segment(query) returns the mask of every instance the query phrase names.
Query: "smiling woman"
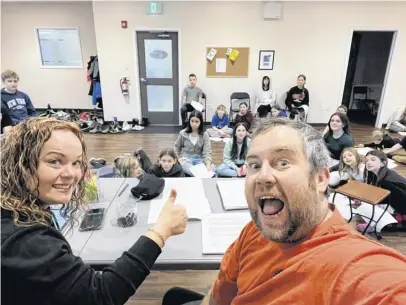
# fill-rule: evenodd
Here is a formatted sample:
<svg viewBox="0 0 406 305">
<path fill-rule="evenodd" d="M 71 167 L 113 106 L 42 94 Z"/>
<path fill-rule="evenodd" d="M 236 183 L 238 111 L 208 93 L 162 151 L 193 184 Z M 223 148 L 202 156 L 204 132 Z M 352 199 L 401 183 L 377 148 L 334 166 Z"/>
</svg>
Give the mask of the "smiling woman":
<svg viewBox="0 0 406 305">
<path fill-rule="evenodd" d="M 87 163 L 86 148 L 81 131 L 74 124 L 54 119 L 36 118 L 24 121 L 11 129 L 2 140 L 1 153 L 1 237 L 2 305 L 79 304 L 96 305 L 111 304 L 124 304 L 140 285 L 148 274 L 166 241 L 170 236 L 183 233 L 186 227 L 187 219 L 185 208 L 179 204 L 175 205 L 176 191 L 172 190 L 170 197 L 164 206 L 156 224 L 138 239 L 136 243 L 101 274 L 97 273 L 72 253 L 70 245 L 52 221 L 50 205 L 62 206 L 61 216 L 67 219 L 70 212 L 75 212 L 82 204 L 85 188 L 84 175 L 87 171 Z M 16 287 L 25 293 L 15 293 Z"/>
</svg>

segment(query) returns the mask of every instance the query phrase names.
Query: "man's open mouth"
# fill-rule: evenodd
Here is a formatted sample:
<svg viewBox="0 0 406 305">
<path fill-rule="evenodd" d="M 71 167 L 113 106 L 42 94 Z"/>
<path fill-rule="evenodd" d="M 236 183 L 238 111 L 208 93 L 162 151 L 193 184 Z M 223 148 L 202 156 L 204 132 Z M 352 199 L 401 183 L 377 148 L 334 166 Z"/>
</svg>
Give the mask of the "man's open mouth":
<svg viewBox="0 0 406 305">
<path fill-rule="evenodd" d="M 262 196 L 260 199 L 259 203 L 263 214 L 268 216 L 272 216 L 277 215 L 283 210 L 284 206 L 284 202 L 277 198 L 269 196 Z"/>
</svg>

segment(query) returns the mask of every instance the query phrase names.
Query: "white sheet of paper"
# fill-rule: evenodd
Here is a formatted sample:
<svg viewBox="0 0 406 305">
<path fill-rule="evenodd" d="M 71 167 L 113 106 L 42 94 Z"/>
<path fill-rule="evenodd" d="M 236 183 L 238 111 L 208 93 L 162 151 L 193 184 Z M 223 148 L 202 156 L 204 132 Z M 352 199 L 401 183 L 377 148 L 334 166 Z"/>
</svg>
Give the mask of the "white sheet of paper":
<svg viewBox="0 0 406 305">
<path fill-rule="evenodd" d="M 204 107 L 201 103 L 194 101 L 192 101 L 191 104 L 194 109 L 201 112 L 204 108 Z"/>
<path fill-rule="evenodd" d="M 216 73 L 225 73 L 226 71 L 226 66 L 227 62 L 225 58 L 217 58 L 216 61 Z"/>
<path fill-rule="evenodd" d="M 361 215 L 365 222 L 367 223 L 370 221 L 367 217 L 371 218 L 372 216 L 372 209 L 373 209 L 372 205 L 366 203 L 362 203 L 356 210 L 357 214 Z M 379 222 L 376 226 L 376 229 L 378 233 L 387 225 L 393 223 L 397 223 L 397 220 L 391 215 L 387 212 L 385 212 L 385 213 Z M 384 211 L 381 207 L 377 206 L 375 208 L 374 218 L 373 216 L 373 221 L 371 224 L 371 228 L 375 225 L 377 221 Z"/>
<path fill-rule="evenodd" d="M 221 197 L 224 209 L 227 210 L 248 209 L 248 204 L 246 200 L 245 193 L 245 179 L 239 178 L 227 180 L 221 180 L 217 182 L 217 184 Z"/>
<path fill-rule="evenodd" d="M 222 138 L 214 137 L 210 137 L 210 140 L 216 142 L 221 142 L 224 140 Z"/>
<path fill-rule="evenodd" d="M 361 147 L 363 148 L 358 148 L 357 150 L 358 154 L 365 156 L 368 152 L 373 150 L 372 148 L 368 147 Z"/>
<path fill-rule="evenodd" d="M 338 210 L 344 219 L 349 220 L 351 217 L 351 209 L 350 209 L 348 197 L 345 196 L 341 194 L 337 194 L 335 198 L 334 203 L 335 206 Z M 332 202 L 332 199 L 334 194 L 331 194 L 329 198 L 329 202 Z M 353 214 L 355 212 L 354 208 L 353 210 Z"/>
<path fill-rule="evenodd" d="M 388 168 L 391 169 L 396 168 L 398 166 L 396 162 L 391 159 L 388 159 Z"/>
<path fill-rule="evenodd" d="M 202 250 L 203 254 L 224 254 L 229 246 L 237 239 L 242 230 L 249 221 L 251 221 L 251 217 L 249 212 L 240 212 L 236 213 L 222 213 L 212 214 L 202 220 Z"/>
<path fill-rule="evenodd" d="M 211 207 L 205 195 L 202 180 L 197 178 L 169 178 L 165 180 L 165 187 L 162 193 L 162 198 L 151 200 L 148 220 L 148 224 L 156 223 L 162 208 L 169 197 L 171 189 L 174 188 L 177 192 L 177 196 L 175 204 L 183 205 L 186 209 L 189 219 L 201 219 L 211 214 Z"/>
<path fill-rule="evenodd" d="M 206 165 L 202 163 L 200 163 L 200 164 L 192 166 L 190 169 L 190 170 L 194 177 L 199 178 L 212 178 L 215 174 L 212 170 L 208 171 Z"/>
<path fill-rule="evenodd" d="M 400 135 L 405 136 L 406 136 L 406 132 L 398 132 Z"/>
</svg>

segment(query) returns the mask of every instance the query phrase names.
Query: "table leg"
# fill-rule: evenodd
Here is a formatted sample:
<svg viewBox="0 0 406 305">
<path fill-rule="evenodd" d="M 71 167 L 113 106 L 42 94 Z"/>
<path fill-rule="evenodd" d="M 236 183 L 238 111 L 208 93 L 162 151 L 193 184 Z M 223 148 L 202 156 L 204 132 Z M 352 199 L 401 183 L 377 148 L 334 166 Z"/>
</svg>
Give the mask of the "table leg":
<svg viewBox="0 0 406 305">
<path fill-rule="evenodd" d="M 374 228 L 374 232 L 376 236 L 377 240 L 381 240 L 382 238 L 382 236 L 377 233 L 376 229 L 377 225 L 383 216 L 386 212 L 389 206 L 389 203 L 387 203 L 385 208 L 383 212 L 379 218 L 378 219 Z"/>
<path fill-rule="evenodd" d="M 375 205 L 372 205 L 373 209 L 372 211 L 372 215 L 367 225 L 362 233 L 362 235 L 366 235 L 365 234 L 367 231 L 374 218 L 375 210 Z M 376 229 L 376 225 L 375 223 L 375 227 Z"/>
<path fill-rule="evenodd" d="M 350 223 L 352 219 L 353 215 L 352 206 L 352 202 L 351 198 L 348 197 L 349 201 L 350 209 L 350 214 L 351 212 L 350 216 L 351 214 L 349 221 L 348 219 L 347 223 Z"/>
<path fill-rule="evenodd" d="M 332 203 L 336 202 L 335 201 L 335 199 L 337 192 L 334 192 L 332 200 Z"/>
</svg>

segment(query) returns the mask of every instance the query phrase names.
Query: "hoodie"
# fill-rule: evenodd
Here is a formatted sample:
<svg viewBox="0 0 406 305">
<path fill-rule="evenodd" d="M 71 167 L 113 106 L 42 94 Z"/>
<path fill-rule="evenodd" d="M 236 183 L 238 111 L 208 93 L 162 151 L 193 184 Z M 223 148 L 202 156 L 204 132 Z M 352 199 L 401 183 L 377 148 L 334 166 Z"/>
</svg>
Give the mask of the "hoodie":
<svg viewBox="0 0 406 305">
<path fill-rule="evenodd" d="M 296 107 L 301 107 L 299 106 L 305 105 L 309 106 L 309 93 L 307 89 L 306 88 L 302 88 L 302 89 L 296 86 L 291 88 L 287 94 L 287 96 L 285 102 L 286 106 L 290 108 L 292 104 Z M 297 102 L 294 101 L 299 101 Z"/>
<path fill-rule="evenodd" d="M 405 178 L 396 172 L 390 169 L 380 169 L 387 171 L 378 183 L 377 180 L 377 176 L 371 172 L 369 172 L 365 182 L 372 185 L 385 189 L 391 192 L 390 197 L 390 204 L 395 210 L 398 214 L 406 215 L 406 178 Z M 388 201 L 385 199 L 385 203 Z"/>
<path fill-rule="evenodd" d="M 258 107 L 263 105 L 265 106 L 269 105 L 271 106 L 275 105 L 277 101 L 276 92 L 272 87 L 272 81 L 270 77 L 268 77 L 269 79 L 269 85 L 267 90 L 264 90 L 263 85 L 263 80 L 264 82 L 265 75 L 262 80 L 261 87 L 256 96 L 254 114 L 258 111 Z"/>
<path fill-rule="evenodd" d="M 182 167 L 179 163 L 175 163 L 172 168 L 169 172 L 165 172 L 159 164 L 155 164 L 151 166 L 148 170 L 148 173 L 155 175 L 156 177 L 163 178 L 168 178 L 185 177 L 185 175 L 182 169 Z"/>
<path fill-rule="evenodd" d="M 179 135 L 175 143 L 174 149 L 177 156 L 182 157 L 199 157 L 203 159 L 204 164 L 212 163 L 212 159 L 211 154 L 212 152 L 210 140 L 209 136 L 207 132 L 198 135 L 197 143 L 193 144 L 190 138 L 191 133 L 187 133 L 185 129 L 180 131 Z"/>
<path fill-rule="evenodd" d="M 22 121 L 28 118 L 37 116 L 35 109 L 28 95 L 18 90 L 14 93 L 10 93 L 2 89 L 1 92 L 1 100 L 7 105 L 12 119 L 15 124 L 17 124 Z"/>
<path fill-rule="evenodd" d="M 81 258 L 74 255 L 68 242 L 62 234 L 51 225 L 34 225 L 26 227 L 14 225 L 13 212 L 1 209 L 1 277 L 1 305 L 22 305 L 81 304 L 94 305 L 123 304 L 131 297 L 149 274 L 152 267 L 161 252 L 160 246 L 146 236 L 142 236 L 112 264 L 99 273 L 83 262 Z M 16 291 L 16 287 L 21 288 L 20 293 Z"/>
</svg>

